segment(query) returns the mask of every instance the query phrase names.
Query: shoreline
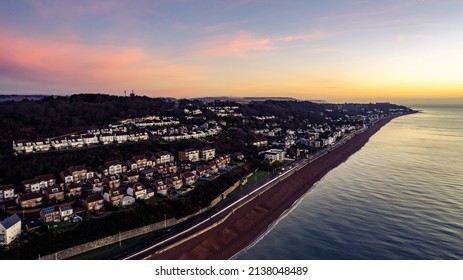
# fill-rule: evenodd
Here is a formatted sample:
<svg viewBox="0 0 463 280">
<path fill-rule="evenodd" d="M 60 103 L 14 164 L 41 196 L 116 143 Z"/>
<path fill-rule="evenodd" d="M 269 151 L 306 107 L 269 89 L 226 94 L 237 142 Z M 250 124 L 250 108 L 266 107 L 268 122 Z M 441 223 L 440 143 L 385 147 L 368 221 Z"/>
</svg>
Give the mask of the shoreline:
<svg viewBox="0 0 463 280">
<path fill-rule="evenodd" d="M 249 248 L 268 233 L 284 216 L 288 214 L 327 173 L 338 166 L 363 147 L 373 135 L 393 119 L 407 114 L 386 117 L 379 120 L 372 126 L 362 133 L 357 135 L 343 145 L 308 164 L 300 170 L 279 183 L 250 202 L 233 211 L 225 221 L 213 228 L 187 241 L 159 254 L 152 255 L 147 259 L 162 259 L 173 260 L 177 259 L 196 260 L 216 259 L 223 260 L 235 257 L 241 252 Z"/>
</svg>

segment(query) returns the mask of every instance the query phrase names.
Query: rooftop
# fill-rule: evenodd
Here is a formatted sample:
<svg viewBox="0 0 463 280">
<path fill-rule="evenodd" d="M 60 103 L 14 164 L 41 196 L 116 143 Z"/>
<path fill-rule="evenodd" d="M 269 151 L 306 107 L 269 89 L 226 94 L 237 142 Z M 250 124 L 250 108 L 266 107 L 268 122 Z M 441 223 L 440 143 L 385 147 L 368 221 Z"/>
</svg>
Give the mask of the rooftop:
<svg viewBox="0 0 463 280">
<path fill-rule="evenodd" d="M 11 216 L 0 222 L 0 223 L 5 229 L 9 229 L 10 228 L 19 222 L 21 222 L 21 220 L 17 214 L 15 214 Z"/>
</svg>

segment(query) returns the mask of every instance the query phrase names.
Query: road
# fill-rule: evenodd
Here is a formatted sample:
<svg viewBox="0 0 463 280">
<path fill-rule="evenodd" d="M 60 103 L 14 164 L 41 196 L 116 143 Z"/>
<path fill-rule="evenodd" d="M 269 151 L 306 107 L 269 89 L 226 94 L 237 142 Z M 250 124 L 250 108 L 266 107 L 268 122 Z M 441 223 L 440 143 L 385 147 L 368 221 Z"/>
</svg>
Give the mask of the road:
<svg viewBox="0 0 463 280">
<path fill-rule="evenodd" d="M 242 190 L 231 197 L 226 198 L 220 202 L 214 207 L 184 222 L 170 228 L 165 232 L 160 234 L 159 232 L 141 239 L 129 246 L 120 249 L 115 252 L 108 253 L 100 256 L 99 259 L 122 259 L 126 260 L 137 259 L 145 259 L 157 252 L 200 232 L 205 230 L 223 219 L 235 209 L 251 201 L 257 196 L 273 187 L 279 182 L 287 178 L 311 162 L 336 149 L 350 139 L 356 135 L 350 134 L 330 147 L 325 148 L 318 151 L 306 159 L 301 159 L 285 166 L 277 172 Z"/>
</svg>

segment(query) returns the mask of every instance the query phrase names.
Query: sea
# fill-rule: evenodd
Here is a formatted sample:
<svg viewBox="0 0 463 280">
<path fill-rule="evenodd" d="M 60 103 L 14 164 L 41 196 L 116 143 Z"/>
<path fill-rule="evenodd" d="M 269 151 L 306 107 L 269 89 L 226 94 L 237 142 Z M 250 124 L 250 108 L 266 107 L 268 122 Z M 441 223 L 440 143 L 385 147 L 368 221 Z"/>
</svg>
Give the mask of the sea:
<svg viewBox="0 0 463 280">
<path fill-rule="evenodd" d="M 414 104 L 409 107 L 422 112 L 396 118 L 371 137 L 364 147 L 339 166 L 331 171 L 287 213 L 280 218 L 270 229 L 253 244 L 235 256 L 236 259 L 331 260 L 382 260 L 463 259 L 463 103 L 459 104 Z"/>
</svg>

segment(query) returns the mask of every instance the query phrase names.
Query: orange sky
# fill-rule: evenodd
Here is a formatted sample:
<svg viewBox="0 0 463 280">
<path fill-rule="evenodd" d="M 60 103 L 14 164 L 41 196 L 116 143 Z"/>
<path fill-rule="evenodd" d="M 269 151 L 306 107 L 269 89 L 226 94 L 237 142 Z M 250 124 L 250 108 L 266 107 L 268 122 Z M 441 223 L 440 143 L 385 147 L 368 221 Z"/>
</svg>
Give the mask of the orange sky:
<svg viewBox="0 0 463 280">
<path fill-rule="evenodd" d="M 358 100 L 385 101 L 400 98 L 463 98 L 463 39 L 462 1 L 391 1 L 387 3 L 374 1 L 330 1 L 314 5 L 309 1 L 275 1 L 269 0 L 235 1 L 140 1 L 137 6 L 122 0 L 98 3 L 89 0 L 52 2 L 44 1 L 19 0 L 0 2 L 0 94 L 42 93 L 47 94 L 69 94 L 83 92 L 99 92 L 117 94 L 134 89 L 137 93 L 152 96 L 190 97 L 231 95 L 236 96 L 290 96 L 303 99 L 321 99 L 331 101 Z"/>
</svg>

